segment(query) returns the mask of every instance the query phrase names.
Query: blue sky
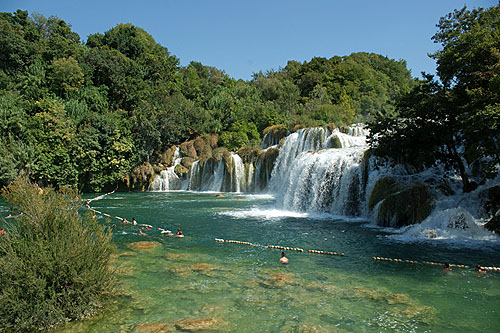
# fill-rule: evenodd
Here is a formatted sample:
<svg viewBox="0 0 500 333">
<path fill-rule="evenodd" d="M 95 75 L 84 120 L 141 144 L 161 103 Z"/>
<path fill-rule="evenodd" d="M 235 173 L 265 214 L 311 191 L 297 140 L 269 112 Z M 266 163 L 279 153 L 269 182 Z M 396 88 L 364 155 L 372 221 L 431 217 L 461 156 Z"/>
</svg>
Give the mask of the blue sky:
<svg viewBox="0 0 500 333">
<path fill-rule="evenodd" d="M 406 60 L 413 76 L 420 77 L 420 72 L 435 73 L 435 62 L 426 55 L 440 48 L 431 41 L 440 17 L 465 5 L 470 8 L 497 6 L 498 1 L 488 0 L 421 0 L 417 1 L 401 0 L 342 0 L 269 0 L 265 1 L 223 0 L 165 0 L 161 1 L 95 0 L 78 1 L 66 0 L 0 0 L 0 11 L 12 12 L 19 8 L 47 16 L 55 15 L 67 21 L 84 41 L 90 33 L 103 33 L 120 23 L 131 23 L 146 30 L 159 43 L 180 59 L 182 66 L 194 60 L 221 69 L 234 78 L 248 80 L 252 78 L 252 73 L 285 67 L 288 60 L 307 61 L 316 56 L 329 58 L 336 55 L 341 56 L 361 51 L 381 54 L 390 58 Z"/>
</svg>

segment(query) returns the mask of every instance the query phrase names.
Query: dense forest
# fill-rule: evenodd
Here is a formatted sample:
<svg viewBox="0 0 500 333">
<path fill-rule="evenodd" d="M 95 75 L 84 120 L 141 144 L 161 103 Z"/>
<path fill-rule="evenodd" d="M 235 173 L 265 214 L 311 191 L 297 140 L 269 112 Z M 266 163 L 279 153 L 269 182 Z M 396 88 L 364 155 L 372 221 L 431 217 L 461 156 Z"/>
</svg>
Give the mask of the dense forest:
<svg viewBox="0 0 500 333">
<path fill-rule="evenodd" d="M 411 76 L 404 60 L 393 60 L 377 54 L 359 53 L 327 59 L 318 57 L 305 62 L 289 61 L 283 68 L 257 73 L 248 81 L 233 79 L 222 70 L 195 62 L 182 67 L 179 60 L 144 30 L 131 24 L 120 24 L 105 33 L 91 34 L 84 42 L 63 19 L 20 11 L 0 14 L 0 178 L 0 186 L 8 184 L 19 175 L 24 175 L 41 185 L 71 185 L 87 191 L 100 191 L 119 182 L 136 166 L 146 161 L 154 162 L 167 147 L 206 134 L 217 134 L 219 145 L 232 150 L 258 145 L 264 129 L 271 125 L 282 124 L 291 129 L 299 127 L 332 124 L 339 126 L 382 119 L 393 119 L 397 114 L 393 101 L 410 92 L 417 83 Z"/>
</svg>

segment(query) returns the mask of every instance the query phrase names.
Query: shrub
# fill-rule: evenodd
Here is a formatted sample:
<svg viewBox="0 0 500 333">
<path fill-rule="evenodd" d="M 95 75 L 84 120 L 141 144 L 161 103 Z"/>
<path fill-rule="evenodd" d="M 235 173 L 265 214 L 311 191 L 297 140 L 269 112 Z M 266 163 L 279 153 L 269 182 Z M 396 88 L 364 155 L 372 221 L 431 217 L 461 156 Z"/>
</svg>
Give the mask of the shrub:
<svg viewBox="0 0 500 333">
<path fill-rule="evenodd" d="M 110 263 L 114 248 L 111 242 L 111 232 L 101 225 L 89 214 L 83 218 L 77 212 L 82 203 L 75 190 L 63 189 L 56 191 L 51 188 L 41 189 L 24 178 L 20 178 L 2 190 L 2 195 L 15 212 L 23 212 L 20 217 L 5 222 L 7 231 L 6 235 L 0 235 L 0 327 L 7 330 L 26 331 L 45 329 L 66 321 L 86 317 L 96 312 L 113 291 L 115 279 Z"/>
</svg>

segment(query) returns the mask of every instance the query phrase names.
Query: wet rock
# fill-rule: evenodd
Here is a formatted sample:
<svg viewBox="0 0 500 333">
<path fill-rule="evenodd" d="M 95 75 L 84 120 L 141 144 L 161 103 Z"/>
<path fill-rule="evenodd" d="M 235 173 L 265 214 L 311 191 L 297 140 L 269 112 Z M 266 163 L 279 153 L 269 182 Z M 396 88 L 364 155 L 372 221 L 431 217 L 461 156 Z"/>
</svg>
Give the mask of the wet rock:
<svg viewBox="0 0 500 333">
<path fill-rule="evenodd" d="M 185 178 L 189 171 L 189 169 L 181 164 L 178 164 L 174 169 L 175 174 L 179 177 L 183 179 Z"/>
<path fill-rule="evenodd" d="M 194 159 L 192 160 L 198 159 L 198 155 L 194 146 L 194 140 L 193 140 L 182 143 L 180 146 L 180 149 L 182 156 L 188 157 Z"/>
<path fill-rule="evenodd" d="M 161 244 L 157 242 L 145 241 L 140 241 L 138 242 L 134 242 L 129 244 L 128 247 L 133 250 L 136 251 L 143 252 L 147 252 L 151 251 Z"/>
<path fill-rule="evenodd" d="M 128 251 L 124 251 L 126 252 L 122 252 L 116 255 L 116 258 L 131 256 L 135 256 L 136 254 L 136 252 Z"/>
<path fill-rule="evenodd" d="M 181 161 L 182 166 L 183 166 L 188 169 L 190 169 L 192 165 L 196 160 L 194 158 L 188 157 L 183 157 Z"/>
<path fill-rule="evenodd" d="M 328 143 L 328 147 L 331 148 L 338 148 L 336 149 L 342 148 L 342 145 L 340 139 L 336 135 L 331 137 L 329 142 Z"/>
<path fill-rule="evenodd" d="M 433 207 L 433 203 L 426 185 L 418 184 L 390 195 L 383 200 L 378 209 L 377 220 L 377 225 L 385 227 L 391 227 L 398 228 L 404 226 L 422 222 L 431 212 Z"/>
<path fill-rule="evenodd" d="M 170 271 L 171 272 L 178 275 L 184 275 L 182 276 L 188 275 L 194 272 L 196 273 L 208 275 L 213 271 L 218 269 L 218 267 L 210 264 L 202 263 L 197 263 L 199 264 L 195 264 L 188 266 L 184 266 L 171 268 Z"/>
<path fill-rule="evenodd" d="M 386 198 L 392 194 L 398 192 L 399 188 L 395 179 L 390 177 L 383 177 L 378 180 L 371 191 L 368 203 L 368 207 L 371 211 L 377 203 Z"/>
<path fill-rule="evenodd" d="M 211 331 L 220 330 L 224 326 L 223 322 L 214 318 L 205 318 L 201 319 L 185 319 L 174 322 L 175 328 L 182 331 Z"/>
<path fill-rule="evenodd" d="M 485 225 L 485 228 L 498 234 L 500 234 L 500 215 L 492 217 Z"/>
<path fill-rule="evenodd" d="M 165 323 L 141 323 L 136 325 L 135 330 L 134 332 L 141 333 L 157 333 L 168 332 L 170 327 L 169 324 Z"/>
</svg>

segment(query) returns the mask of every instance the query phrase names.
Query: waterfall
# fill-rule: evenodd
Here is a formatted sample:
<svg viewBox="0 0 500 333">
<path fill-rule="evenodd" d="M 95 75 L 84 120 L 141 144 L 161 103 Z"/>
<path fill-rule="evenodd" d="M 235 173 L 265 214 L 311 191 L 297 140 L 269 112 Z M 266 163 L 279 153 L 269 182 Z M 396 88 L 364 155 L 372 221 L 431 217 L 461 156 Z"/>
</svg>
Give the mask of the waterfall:
<svg viewBox="0 0 500 333">
<path fill-rule="evenodd" d="M 182 187 L 182 182 L 175 172 L 175 168 L 182 160 L 179 148 L 177 148 L 174 154 L 173 159 L 172 165 L 165 170 L 161 171 L 159 175 L 154 179 L 150 185 L 149 190 L 154 191 L 159 191 L 180 190 Z"/>
<path fill-rule="evenodd" d="M 278 202 L 286 209 L 306 212 L 329 213 L 341 215 L 355 216 L 360 213 L 361 189 L 362 182 L 361 162 L 363 154 L 367 148 L 365 141 L 365 133 L 359 125 L 356 130 L 345 134 L 337 130 L 332 131 L 322 128 L 303 129 L 288 136 L 281 148 L 272 173 L 268 191 L 276 195 Z"/>
</svg>

